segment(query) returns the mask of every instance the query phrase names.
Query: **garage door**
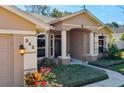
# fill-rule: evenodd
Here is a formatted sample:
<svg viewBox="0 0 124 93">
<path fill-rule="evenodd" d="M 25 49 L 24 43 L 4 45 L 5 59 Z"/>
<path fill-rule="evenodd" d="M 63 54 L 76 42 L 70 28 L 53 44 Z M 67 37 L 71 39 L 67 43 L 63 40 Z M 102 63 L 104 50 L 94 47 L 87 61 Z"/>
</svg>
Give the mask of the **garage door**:
<svg viewBox="0 0 124 93">
<path fill-rule="evenodd" d="M 9 86 L 13 86 L 13 70 L 14 72 L 13 67 L 13 44 L 12 40 L 13 40 L 12 36 L 8 35 L 0 35 L 0 87 L 6 86 L 4 87 Z"/>
</svg>

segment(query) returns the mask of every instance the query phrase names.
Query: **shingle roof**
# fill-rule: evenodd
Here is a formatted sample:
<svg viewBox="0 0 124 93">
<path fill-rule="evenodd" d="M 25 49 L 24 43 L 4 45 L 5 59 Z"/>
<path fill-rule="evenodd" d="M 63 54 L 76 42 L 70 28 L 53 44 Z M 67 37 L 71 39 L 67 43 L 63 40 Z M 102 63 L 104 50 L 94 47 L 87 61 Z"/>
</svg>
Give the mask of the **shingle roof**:
<svg viewBox="0 0 124 93">
<path fill-rule="evenodd" d="M 29 13 L 33 16 L 36 17 L 46 23 L 48 23 L 54 20 L 56 20 L 56 18 L 48 16 L 45 16 L 40 14 L 34 13 Z"/>
</svg>

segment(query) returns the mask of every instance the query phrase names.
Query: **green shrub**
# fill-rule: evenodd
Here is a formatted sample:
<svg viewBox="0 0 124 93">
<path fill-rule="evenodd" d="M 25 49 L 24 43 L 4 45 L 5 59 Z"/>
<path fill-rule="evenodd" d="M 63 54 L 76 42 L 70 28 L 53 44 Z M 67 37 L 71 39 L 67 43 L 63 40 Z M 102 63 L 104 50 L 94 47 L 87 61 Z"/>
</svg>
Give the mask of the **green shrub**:
<svg viewBox="0 0 124 93">
<path fill-rule="evenodd" d="M 119 59 L 120 57 L 120 52 L 116 44 L 110 44 L 109 43 L 108 48 L 107 54 L 108 58 L 113 59 Z"/>
<path fill-rule="evenodd" d="M 57 66 L 57 63 L 54 62 L 53 59 L 46 58 L 42 59 L 42 60 L 38 62 L 38 69 L 39 71 L 40 67 L 51 67 L 52 68 Z"/>
<path fill-rule="evenodd" d="M 121 36 L 120 40 L 124 41 L 124 32 Z"/>
</svg>

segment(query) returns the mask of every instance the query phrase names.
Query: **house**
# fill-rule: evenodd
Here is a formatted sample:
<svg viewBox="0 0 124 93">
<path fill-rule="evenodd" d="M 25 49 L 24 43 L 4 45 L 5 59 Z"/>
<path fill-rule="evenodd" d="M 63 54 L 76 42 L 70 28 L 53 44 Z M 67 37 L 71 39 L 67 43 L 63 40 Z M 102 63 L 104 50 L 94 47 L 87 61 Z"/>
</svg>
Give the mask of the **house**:
<svg viewBox="0 0 124 93">
<path fill-rule="evenodd" d="M 114 30 L 113 38 L 114 42 L 117 46 L 119 49 L 124 49 L 124 41 L 122 40 L 121 39 L 122 34 L 124 34 L 124 27 L 118 27 L 120 28 L 116 28 L 112 29 Z"/>
<path fill-rule="evenodd" d="M 71 58 L 73 58 L 83 60 L 92 61 L 97 60 L 97 59 L 100 53 L 101 55 L 107 47 L 107 45 L 110 41 L 112 33 L 113 33 L 112 30 L 103 23 L 90 12 L 86 9 L 61 18 L 56 18 L 44 16 L 32 13 L 28 13 L 21 10 L 14 6 L 2 6 L 1 4 L 0 9 L 0 62 L 0 86 L 23 86 L 23 81 L 24 73 L 31 71 L 37 70 L 37 60 L 40 60 L 45 57 L 52 58 L 58 58 L 60 62 L 64 64 L 68 64 L 69 63 Z M 22 55 L 19 51 L 22 47 L 25 51 L 24 55 Z"/>
</svg>

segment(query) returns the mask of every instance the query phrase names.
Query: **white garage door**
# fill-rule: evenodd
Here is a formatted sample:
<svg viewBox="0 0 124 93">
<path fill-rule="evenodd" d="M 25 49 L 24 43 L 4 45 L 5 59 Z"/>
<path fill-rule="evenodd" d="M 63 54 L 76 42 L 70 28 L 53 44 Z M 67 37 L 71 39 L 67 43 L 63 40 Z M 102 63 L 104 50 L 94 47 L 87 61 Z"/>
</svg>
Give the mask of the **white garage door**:
<svg viewBox="0 0 124 93">
<path fill-rule="evenodd" d="M 9 86 L 13 86 L 13 70 L 14 72 L 13 67 L 13 42 L 12 42 L 13 40 L 12 36 L 8 35 L 0 35 L 0 87 Z"/>
</svg>

